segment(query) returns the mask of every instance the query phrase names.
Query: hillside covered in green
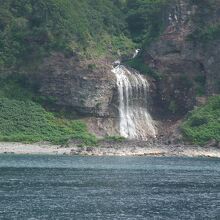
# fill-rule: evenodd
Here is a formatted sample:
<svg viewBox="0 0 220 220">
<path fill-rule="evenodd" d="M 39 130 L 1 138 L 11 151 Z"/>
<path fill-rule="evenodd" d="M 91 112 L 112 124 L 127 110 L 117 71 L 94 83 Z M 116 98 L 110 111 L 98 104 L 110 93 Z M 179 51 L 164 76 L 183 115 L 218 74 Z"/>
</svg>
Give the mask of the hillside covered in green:
<svg viewBox="0 0 220 220">
<path fill-rule="evenodd" d="M 36 1 L 32 0 L 20 0 L 16 1 L 10 0 L 1 0 L 0 17 L 0 65 L 10 67 L 13 65 L 22 65 L 24 62 L 36 60 L 49 55 L 53 51 L 61 51 L 68 55 L 79 54 L 88 58 L 95 56 L 106 56 L 109 54 L 115 56 L 128 53 L 134 50 L 135 46 L 139 45 L 157 36 L 160 32 L 162 27 L 161 23 L 163 18 L 160 15 L 162 9 L 168 1 L 160 0 L 155 1 L 149 0 L 130 0 L 126 1 L 122 0 L 92 0 L 94 1 L 86 0 L 40 0 Z"/>
<path fill-rule="evenodd" d="M 66 143 L 70 139 L 77 139 L 81 141 L 82 145 L 86 144 L 89 145 L 96 145 L 96 137 L 90 134 L 87 130 L 86 125 L 82 122 L 74 120 L 61 119 L 56 117 L 51 113 L 45 111 L 40 105 L 30 101 L 22 101 L 12 100 L 4 98 L 0 98 L 0 122 L 1 126 L 0 131 L 0 141 L 14 141 L 31 142 L 48 141 L 57 144 L 62 144 Z"/>
<path fill-rule="evenodd" d="M 91 46 L 97 42 L 102 38 L 100 35 L 104 35 L 110 33 L 119 35 L 124 28 L 123 18 L 121 15 L 120 10 L 110 1 L 99 1 L 93 2 L 84 0 L 80 1 L 76 0 L 51 0 L 47 1 L 43 0 L 36 1 L 30 0 L 21 0 L 17 1 L 9 0 L 1 0 L 0 19 L 0 27 L 1 33 L 0 38 L 1 52 L 0 59 L 2 64 L 10 65 L 22 63 L 25 60 L 37 59 L 46 56 L 52 51 L 57 51 L 78 53 L 84 53 L 87 47 Z"/>
<path fill-rule="evenodd" d="M 208 63 L 215 63 L 211 57 L 215 56 L 209 50 L 210 57 L 200 57 L 192 66 L 197 66 L 201 74 L 196 74 L 192 67 L 192 71 L 195 76 L 189 77 L 191 75 L 178 63 L 184 52 L 184 45 L 191 45 L 193 49 L 198 48 L 198 44 L 202 48 L 207 48 L 214 42 L 218 41 L 220 34 L 220 26 L 218 20 L 218 11 L 220 4 L 215 0 L 187 0 L 188 4 L 195 5 L 196 13 L 190 18 L 194 29 L 179 48 L 178 41 L 183 36 L 177 32 L 183 29 L 186 33 L 191 26 L 179 27 L 176 20 L 176 33 L 180 35 L 175 40 L 175 34 L 169 39 L 171 31 L 156 47 L 155 57 L 151 57 L 147 52 L 150 45 L 157 41 L 166 29 L 168 23 L 172 16 L 183 16 L 181 10 L 173 5 L 180 1 L 170 0 L 15 0 L 0 0 L 0 137 L 0 141 L 25 141 L 29 142 L 46 141 L 57 143 L 63 143 L 70 139 L 81 139 L 84 144 L 95 144 L 97 140 L 95 136 L 89 133 L 85 123 L 81 121 L 77 117 L 69 119 L 62 115 L 59 108 L 55 109 L 53 97 L 45 97 L 40 94 L 35 70 L 39 68 L 45 60 L 55 54 L 62 54 L 63 60 L 74 57 L 77 66 L 77 61 L 92 61 L 87 63 L 89 72 L 95 71 L 97 60 L 111 61 L 121 58 L 125 65 L 129 66 L 149 76 L 158 88 L 155 97 L 158 98 L 160 94 L 163 100 L 167 96 L 171 97 L 172 92 L 178 95 L 188 85 L 187 90 L 191 90 L 195 83 L 196 86 L 195 96 L 207 96 L 207 74 L 218 69 L 215 65 L 210 71 L 205 73 L 206 59 Z M 191 112 L 182 127 L 183 134 L 187 140 L 197 144 L 204 144 L 213 139 L 219 142 L 219 97 L 217 96 L 209 101 L 207 105 Z M 171 99 L 169 106 L 171 114 L 175 115 L 176 111 L 179 107 L 179 103 Z M 167 70 L 167 68 L 181 69 L 171 75 L 171 71 L 165 74 L 159 70 Z M 136 48 L 141 48 L 141 53 L 134 59 L 130 59 Z M 214 74 L 210 78 L 214 79 L 217 88 L 219 84 L 218 78 Z M 164 51 L 165 60 L 161 55 L 160 51 Z M 188 60 L 184 58 L 184 62 L 188 65 Z M 180 86 L 175 87 L 176 81 Z M 179 74 L 181 80 L 177 80 Z M 185 24 L 190 20 L 185 20 Z M 149 64 L 146 60 L 147 55 Z M 190 61 L 194 62 L 193 57 Z M 179 59 L 175 59 L 177 55 Z"/>
<path fill-rule="evenodd" d="M 206 144 L 207 142 L 211 140 L 220 141 L 220 96 L 216 96 L 211 98 L 206 105 L 199 108 L 191 112 L 188 116 L 182 127 L 183 132 L 186 138 L 196 144 Z"/>
<path fill-rule="evenodd" d="M 82 145 L 95 145 L 97 141 L 96 137 L 88 132 L 87 128 L 85 123 L 79 120 L 67 118 L 61 113 L 50 112 L 43 107 L 42 106 L 44 98 L 39 96 L 34 93 L 32 88 L 26 85 L 26 79 L 23 77 L 21 78 L 16 75 L 12 77 L 5 78 L 0 81 L 1 86 L 0 91 L 0 141 L 31 142 L 49 141 L 55 144 L 64 144 L 70 139 L 76 139 L 80 141 Z"/>
</svg>

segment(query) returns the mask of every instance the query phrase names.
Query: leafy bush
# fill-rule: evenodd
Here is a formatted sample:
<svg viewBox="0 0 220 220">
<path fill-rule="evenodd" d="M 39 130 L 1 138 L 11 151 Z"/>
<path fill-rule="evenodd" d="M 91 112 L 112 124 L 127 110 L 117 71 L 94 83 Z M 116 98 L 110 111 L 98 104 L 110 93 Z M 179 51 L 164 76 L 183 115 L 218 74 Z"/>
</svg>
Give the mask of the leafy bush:
<svg viewBox="0 0 220 220">
<path fill-rule="evenodd" d="M 182 131 L 186 139 L 196 144 L 200 144 L 205 145 L 208 141 L 213 140 L 220 141 L 220 96 L 216 96 L 211 98 L 210 99 L 206 105 L 195 110 L 191 113 L 185 121 L 182 126 Z"/>
<path fill-rule="evenodd" d="M 220 26 L 219 24 L 216 24 L 212 25 L 208 25 L 204 27 L 197 28 L 189 37 L 190 41 L 191 40 L 197 41 L 205 43 L 213 41 L 219 39 L 220 35 Z"/>
<path fill-rule="evenodd" d="M 127 17 L 126 19 L 128 24 L 128 28 L 131 34 L 131 35 L 135 42 L 143 44 L 147 44 L 148 43 L 156 37 L 159 36 L 162 31 L 164 27 L 164 9 L 166 8 L 170 1 L 168 0 L 127 0 L 127 6 L 128 10 Z"/>
<path fill-rule="evenodd" d="M 158 36 L 163 28 L 163 12 L 169 0 L 126 0 L 128 1 L 120 0 L 61 0 L 0 0 L 1 7 L 0 12 L 0 66 L 4 65 L 8 67 L 19 64 L 27 64 L 27 61 L 36 62 L 49 54 L 53 51 L 61 51 L 68 54 L 77 53 L 88 56 L 100 56 L 107 53 L 113 54 L 117 54 L 118 50 L 122 55 L 135 48 L 134 41 L 142 45 Z"/>
<path fill-rule="evenodd" d="M 197 5 L 197 9 L 195 14 L 192 17 L 193 22 L 195 23 L 195 27 L 196 27 L 193 33 L 189 35 L 188 39 L 196 42 L 200 42 L 204 44 L 212 42 L 214 40 L 218 40 L 220 36 L 220 28 L 219 21 L 215 19 L 215 20 L 208 19 L 206 18 L 218 17 L 219 12 L 218 10 L 220 6 L 220 2 L 217 0 L 191 0 L 191 4 Z"/>
<path fill-rule="evenodd" d="M 78 121 L 68 120 L 57 118 L 51 113 L 46 111 L 39 105 L 33 102 L 28 100 L 24 101 L 11 100 L 6 98 L 0 98 L 0 141 L 17 141 L 28 142 L 49 141 L 53 143 L 60 144 L 64 143 L 70 139 L 77 139 L 82 140 L 83 144 L 90 145 L 95 145 L 97 141 L 95 136 L 89 133 L 84 122 Z"/>
<path fill-rule="evenodd" d="M 208 119 L 205 117 L 192 116 L 191 121 L 191 127 L 198 127 L 204 125 L 208 123 Z"/>
<path fill-rule="evenodd" d="M 45 56 L 54 50 L 57 51 L 68 51 L 84 53 L 92 44 L 99 45 L 103 35 L 107 34 L 111 38 L 118 36 L 126 29 L 126 24 L 124 20 L 124 16 L 120 9 L 116 4 L 117 0 L 113 2 L 108 0 L 80 0 L 40 0 L 36 1 L 32 0 L 0 0 L 1 7 L 0 12 L 0 63 L 10 66 L 16 64 L 29 60 L 38 59 Z M 106 44 L 104 49 L 107 49 L 108 44 Z"/>
<path fill-rule="evenodd" d="M 125 64 L 137 70 L 141 73 L 147 75 L 148 75 L 156 79 L 157 80 L 159 80 L 161 77 L 159 73 L 155 71 L 147 65 L 144 62 L 144 61 L 141 56 L 139 56 L 133 59 L 129 60 L 128 59 L 125 63 Z"/>
</svg>

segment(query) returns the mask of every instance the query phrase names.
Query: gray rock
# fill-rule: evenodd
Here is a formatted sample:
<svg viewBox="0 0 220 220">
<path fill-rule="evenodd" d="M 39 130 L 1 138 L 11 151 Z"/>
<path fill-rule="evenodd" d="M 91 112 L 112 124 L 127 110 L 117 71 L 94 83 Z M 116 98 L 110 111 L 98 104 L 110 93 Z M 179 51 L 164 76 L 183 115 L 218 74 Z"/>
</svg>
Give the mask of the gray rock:
<svg viewBox="0 0 220 220">
<path fill-rule="evenodd" d="M 111 65 L 104 61 L 80 61 L 76 58 L 66 58 L 61 54 L 53 54 L 52 56 L 46 59 L 40 69 L 39 79 L 40 85 L 40 91 L 43 96 L 52 97 L 55 102 L 58 106 L 71 109 L 77 112 L 78 114 L 86 116 L 107 117 L 114 117 L 117 109 L 115 108 L 116 104 L 114 98 L 116 90 L 115 77 L 111 70 Z"/>
<path fill-rule="evenodd" d="M 199 19 L 203 19 L 204 25 L 208 26 L 220 22 L 220 17 L 219 10 L 220 4 L 216 0 L 215 3 L 216 7 L 212 9 L 212 13 L 205 17 L 204 13 L 206 13 L 204 8 L 193 4 L 191 0 L 181 0 L 172 2 L 166 12 L 166 29 L 158 41 L 152 43 L 145 51 L 144 55 L 145 63 L 151 67 L 155 72 L 159 72 L 161 75 L 161 80 L 156 81 L 156 86 L 152 93 L 154 107 L 152 113 L 159 117 L 161 116 L 169 117 L 175 115 L 181 117 L 195 106 L 196 102 L 196 90 L 198 86 L 196 79 L 205 79 L 204 91 L 206 95 L 211 95 L 220 92 L 220 76 L 219 72 L 220 60 L 220 40 L 216 39 L 207 43 L 198 41 L 189 40 L 189 37 L 197 27 L 197 25 L 194 21 Z"/>
</svg>

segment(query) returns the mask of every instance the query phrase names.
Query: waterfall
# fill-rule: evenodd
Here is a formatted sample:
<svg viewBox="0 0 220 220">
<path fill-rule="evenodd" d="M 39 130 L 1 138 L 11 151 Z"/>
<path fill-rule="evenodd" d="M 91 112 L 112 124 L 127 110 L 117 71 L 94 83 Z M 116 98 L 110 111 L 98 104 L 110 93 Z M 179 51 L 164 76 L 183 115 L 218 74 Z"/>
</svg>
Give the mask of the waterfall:
<svg viewBox="0 0 220 220">
<path fill-rule="evenodd" d="M 136 58 L 140 51 L 140 49 L 136 49 L 133 55 L 133 59 Z"/>
<path fill-rule="evenodd" d="M 122 136 L 131 139 L 137 139 L 146 140 L 150 137 L 156 137 L 156 130 L 154 122 L 147 110 L 147 98 L 149 86 L 148 82 L 143 76 L 138 73 L 134 71 L 130 71 L 124 66 L 119 64 L 112 69 L 112 71 L 115 75 L 117 80 L 117 84 L 119 97 L 119 114 L 120 122 L 119 120 L 120 134 Z"/>
</svg>

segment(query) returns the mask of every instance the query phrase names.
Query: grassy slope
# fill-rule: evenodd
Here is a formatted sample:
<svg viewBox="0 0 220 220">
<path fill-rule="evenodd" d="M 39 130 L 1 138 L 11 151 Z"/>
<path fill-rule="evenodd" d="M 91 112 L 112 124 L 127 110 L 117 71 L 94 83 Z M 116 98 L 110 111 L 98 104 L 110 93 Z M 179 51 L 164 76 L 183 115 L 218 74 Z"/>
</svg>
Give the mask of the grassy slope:
<svg viewBox="0 0 220 220">
<path fill-rule="evenodd" d="M 69 138 L 78 139 L 82 140 L 84 144 L 94 145 L 96 143 L 96 139 L 93 135 L 89 134 L 85 125 L 85 124 L 79 121 L 72 121 L 58 118 L 54 117 L 52 113 L 46 112 L 40 105 L 35 103 L 31 101 L 22 101 L 12 100 L 5 98 L 0 98 L 0 140 L 3 141 L 23 141 L 30 142 L 45 141 L 49 141 L 53 143 L 60 144 L 65 143 Z"/>
<path fill-rule="evenodd" d="M 188 117 L 182 126 L 182 130 L 184 135 L 187 140 L 191 141 L 196 144 L 200 144 L 205 145 L 208 141 L 213 140 L 220 141 L 220 96 L 215 96 L 217 97 L 212 97 L 205 106 L 199 108 L 190 113 Z"/>
<path fill-rule="evenodd" d="M 0 141 L 17 141 L 28 142 L 49 141 L 53 143 L 60 144 L 64 143 L 70 139 L 78 139 L 82 141 L 82 144 L 95 145 L 97 141 L 96 137 L 88 132 L 86 125 L 82 121 L 76 120 L 67 120 L 67 119 L 54 116 L 54 114 L 45 110 L 41 105 L 33 101 L 36 97 L 33 91 L 24 88 L 20 83 L 25 81 L 21 81 L 15 78 L 13 79 L 8 78 L 0 82 L 3 85 L 0 89 Z"/>
<path fill-rule="evenodd" d="M 0 98 L 0 141 L 17 141 L 28 142 L 49 141 L 53 143 L 60 144 L 64 143 L 70 139 L 78 139 L 82 140 L 82 143 L 92 145 L 96 144 L 96 138 L 88 132 L 86 126 L 83 122 L 79 121 L 68 120 L 56 118 L 53 114 L 48 112 L 38 104 L 31 101 L 21 101 L 13 100 L 5 98 Z"/>
</svg>

